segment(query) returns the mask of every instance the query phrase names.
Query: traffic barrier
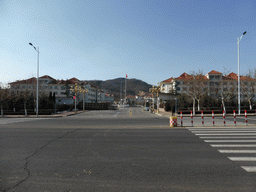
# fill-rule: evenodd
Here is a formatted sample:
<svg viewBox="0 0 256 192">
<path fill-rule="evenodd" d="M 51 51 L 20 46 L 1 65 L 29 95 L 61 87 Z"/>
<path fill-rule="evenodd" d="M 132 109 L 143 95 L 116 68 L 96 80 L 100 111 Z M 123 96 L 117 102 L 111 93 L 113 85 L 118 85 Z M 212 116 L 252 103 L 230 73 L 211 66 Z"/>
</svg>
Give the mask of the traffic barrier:
<svg viewBox="0 0 256 192">
<path fill-rule="evenodd" d="M 247 111 L 245 109 L 245 119 L 246 127 L 248 125 L 247 116 Z"/>
<path fill-rule="evenodd" d="M 170 116 L 170 127 L 177 127 L 177 117 L 175 116 Z"/>
<path fill-rule="evenodd" d="M 225 127 L 225 111 L 223 109 L 223 124 Z"/>
<path fill-rule="evenodd" d="M 213 126 L 215 126 L 214 115 L 214 111 L 212 111 L 212 118 Z"/>
<path fill-rule="evenodd" d="M 191 110 L 191 125 L 193 128 L 193 112 Z"/>
<path fill-rule="evenodd" d="M 181 127 L 183 127 L 183 119 L 182 112 L 180 112 L 181 123 Z"/>
<path fill-rule="evenodd" d="M 202 110 L 201 112 L 202 122 L 202 126 L 204 126 L 204 115 Z"/>
<path fill-rule="evenodd" d="M 235 110 L 233 110 L 234 120 L 234 124 L 236 127 L 236 115 Z"/>
</svg>

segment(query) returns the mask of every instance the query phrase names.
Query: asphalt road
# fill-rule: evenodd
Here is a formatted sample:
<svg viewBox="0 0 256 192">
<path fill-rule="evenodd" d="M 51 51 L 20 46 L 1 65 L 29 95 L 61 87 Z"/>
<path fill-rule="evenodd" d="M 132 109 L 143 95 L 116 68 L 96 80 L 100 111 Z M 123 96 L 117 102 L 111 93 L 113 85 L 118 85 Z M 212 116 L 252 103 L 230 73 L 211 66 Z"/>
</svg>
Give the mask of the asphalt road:
<svg viewBox="0 0 256 192">
<path fill-rule="evenodd" d="M 236 142 L 247 146 L 247 150 L 256 149 L 256 140 L 254 140 L 256 128 L 245 129 L 238 126 L 234 128 L 230 127 L 223 133 L 227 136 L 217 136 L 215 131 L 219 129 L 221 135 L 225 129 L 194 127 L 182 128 L 170 128 L 168 118 L 142 111 L 142 108 L 130 108 L 113 111 L 91 111 L 67 117 L 48 119 L 0 119 L 0 152 L 0 191 L 7 191 L 107 191 L 218 191 L 255 191 L 256 183 L 256 175 L 252 168 L 256 165 L 255 160 L 247 161 L 234 160 L 234 156 L 240 158 L 241 154 L 230 154 L 231 152 L 223 151 L 231 148 L 222 146 L 219 144 L 235 144 L 228 134 L 233 133 L 252 134 L 248 136 L 244 134 L 243 139 L 236 135 Z M 254 159 L 256 156 L 252 153 L 243 156 Z M 244 149 L 241 145 L 235 149 Z"/>
</svg>

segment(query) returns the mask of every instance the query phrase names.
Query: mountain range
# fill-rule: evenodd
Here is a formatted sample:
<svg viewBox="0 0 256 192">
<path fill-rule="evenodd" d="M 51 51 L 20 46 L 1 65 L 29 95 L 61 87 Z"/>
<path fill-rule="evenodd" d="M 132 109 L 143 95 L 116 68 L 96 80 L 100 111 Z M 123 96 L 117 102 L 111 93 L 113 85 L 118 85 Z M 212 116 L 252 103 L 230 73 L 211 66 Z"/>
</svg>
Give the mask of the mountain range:
<svg viewBox="0 0 256 192">
<path fill-rule="evenodd" d="M 85 80 L 90 84 L 96 86 L 100 89 L 105 90 L 106 90 L 106 92 L 112 95 L 114 95 L 114 100 L 116 101 L 120 100 L 121 93 L 123 99 L 125 96 L 125 78 L 115 78 L 117 79 L 105 80 L 107 81 L 97 80 Z M 132 96 L 139 95 L 141 92 L 148 93 L 150 88 L 153 86 L 141 80 L 135 79 L 127 79 L 126 82 L 126 87 L 127 91 L 126 92 L 126 96 L 130 95 Z"/>
</svg>

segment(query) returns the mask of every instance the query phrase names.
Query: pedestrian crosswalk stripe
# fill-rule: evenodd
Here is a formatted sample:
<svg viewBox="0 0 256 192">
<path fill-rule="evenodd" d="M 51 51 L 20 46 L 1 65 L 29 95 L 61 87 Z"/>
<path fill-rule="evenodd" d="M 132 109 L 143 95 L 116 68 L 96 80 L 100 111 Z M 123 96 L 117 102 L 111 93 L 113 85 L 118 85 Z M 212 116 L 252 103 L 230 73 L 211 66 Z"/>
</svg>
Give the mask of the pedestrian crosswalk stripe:
<svg viewBox="0 0 256 192">
<path fill-rule="evenodd" d="M 210 144 L 211 147 L 219 148 L 218 151 L 219 153 L 228 154 L 228 158 L 229 160 L 238 162 L 243 165 L 244 162 L 247 162 L 245 167 L 240 165 L 242 169 L 248 172 L 256 172 L 256 166 L 254 166 L 256 161 L 256 128 L 224 128 L 218 129 L 211 127 L 213 128 L 192 128 L 188 130 L 201 139 Z M 245 157 L 246 153 L 249 156 Z M 253 165 L 251 166 L 248 165 L 253 163 Z M 235 156 L 230 157 L 232 154 Z"/>
<path fill-rule="evenodd" d="M 188 130 L 193 131 L 204 131 L 217 130 L 215 131 L 222 130 L 227 130 L 225 131 L 230 130 L 256 130 L 256 127 L 252 128 L 191 128 Z"/>
<path fill-rule="evenodd" d="M 216 144 L 217 145 L 214 144 L 209 145 L 212 147 L 231 147 L 229 148 L 236 147 L 256 147 L 256 144 L 251 144 L 253 145 L 247 144 L 238 145 L 236 144 L 229 144 L 231 145 L 227 144 L 222 144 L 224 145 Z"/>
<path fill-rule="evenodd" d="M 228 157 L 230 160 L 235 161 L 256 161 L 256 157 Z"/>
<path fill-rule="evenodd" d="M 205 135 L 248 135 L 253 136 L 251 135 L 256 135 L 256 133 L 227 133 L 217 134 L 213 134 L 205 133 L 207 134 L 201 133 L 199 134 L 195 134 L 196 136 Z"/>
<path fill-rule="evenodd" d="M 236 139 L 234 138 L 238 139 L 243 138 L 244 140 L 244 138 L 248 139 L 252 139 L 252 138 L 256 139 L 256 136 L 239 136 L 241 137 L 233 136 L 228 136 L 224 137 L 200 137 L 198 138 L 205 139 Z"/>
<path fill-rule="evenodd" d="M 255 142 L 256 144 L 256 140 L 203 140 L 206 142 Z"/>
<path fill-rule="evenodd" d="M 241 166 L 242 168 L 248 172 L 256 172 L 256 166 Z"/>
<path fill-rule="evenodd" d="M 217 150 L 221 153 L 256 153 L 256 150 Z"/>
<path fill-rule="evenodd" d="M 210 131 L 206 130 L 208 131 L 190 131 L 193 133 L 199 133 L 197 132 L 201 133 L 199 132 L 210 133 L 231 133 L 229 132 L 236 133 L 245 133 L 246 132 L 255 133 L 256 131 L 242 131 L 244 130 L 238 131 L 229 130 L 231 131 L 224 130 L 222 131 L 223 130 L 217 131 Z"/>
</svg>

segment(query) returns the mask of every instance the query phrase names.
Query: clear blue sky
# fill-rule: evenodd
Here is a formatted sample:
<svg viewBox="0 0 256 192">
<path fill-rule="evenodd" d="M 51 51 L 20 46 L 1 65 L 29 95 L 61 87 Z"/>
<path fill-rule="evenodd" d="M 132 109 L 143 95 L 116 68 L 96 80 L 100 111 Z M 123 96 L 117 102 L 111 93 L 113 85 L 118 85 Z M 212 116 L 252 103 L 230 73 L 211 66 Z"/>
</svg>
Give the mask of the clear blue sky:
<svg viewBox="0 0 256 192">
<path fill-rule="evenodd" d="M 182 73 L 202 70 L 205 74 L 213 69 L 222 72 L 237 72 L 237 37 L 241 36 L 243 32 L 247 31 L 240 44 L 240 54 L 241 74 L 246 74 L 248 70 L 256 68 L 256 12 L 254 0 L 227 0 L 221 1 L 215 0 L 78 0 L 0 0 L 0 82 L 7 83 L 16 80 L 29 78 L 36 75 L 37 53 L 29 44 L 30 42 L 40 49 L 40 76 L 49 75 L 57 79 L 65 79 L 75 77 L 81 80 L 92 80 L 96 79 L 103 80 L 112 79 L 120 77 L 136 78 L 155 85 L 162 80 L 178 76 Z"/>
</svg>

